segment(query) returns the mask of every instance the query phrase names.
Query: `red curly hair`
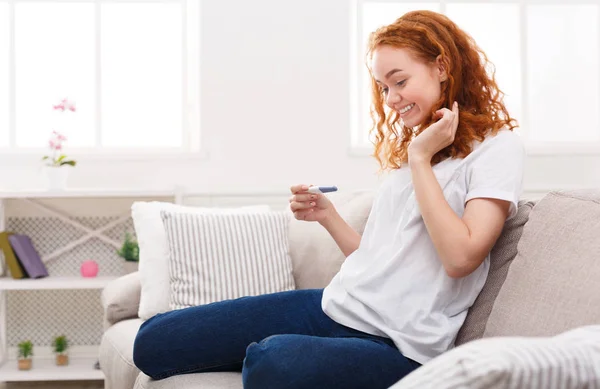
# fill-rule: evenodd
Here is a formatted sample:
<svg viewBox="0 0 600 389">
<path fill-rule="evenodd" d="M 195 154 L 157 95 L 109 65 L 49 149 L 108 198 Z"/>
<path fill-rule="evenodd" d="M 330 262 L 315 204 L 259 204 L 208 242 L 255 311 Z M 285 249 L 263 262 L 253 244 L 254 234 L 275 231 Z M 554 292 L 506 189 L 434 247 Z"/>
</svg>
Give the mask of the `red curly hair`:
<svg viewBox="0 0 600 389">
<path fill-rule="evenodd" d="M 454 157 L 466 157 L 472 150 L 472 140 L 482 141 L 487 133 L 496 134 L 501 128 L 505 127 L 511 130 L 518 126 L 516 120 L 511 118 L 502 100 L 504 93 L 499 90 L 495 80 L 495 70 L 485 54 L 477 45 L 473 39 L 446 16 L 435 12 L 421 10 L 407 13 L 391 24 L 378 29 L 370 35 L 367 56 L 367 66 L 371 75 L 372 91 L 371 116 L 374 124 L 369 134 L 375 133 L 375 151 L 373 155 L 378 161 L 382 170 L 398 169 L 408 161 L 408 147 L 412 139 L 436 121 L 434 117 L 435 111 L 445 107 L 451 109 L 452 102 L 457 101 L 459 106 L 459 123 L 453 144 L 439 151 L 432 159 L 432 164 Z M 435 104 L 427 119 L 419 127 L 417 131 L 400 125 L 400 117 L 398 113 L 384 108 L 384 98 L 381 87 L 376 83 L 371 69 L 368 64 L 372 58 L 374 50 L 383 45 L 410 50 L 416 59 L 428 64 L 434 64 L 439 55 L 448 79 L 441 84 L 441 98 Z M 492 66 L 491 78 L 486 71 L 487 64 Z M 400 136 L 397 127 L 402 127 Z"/>
</svg>

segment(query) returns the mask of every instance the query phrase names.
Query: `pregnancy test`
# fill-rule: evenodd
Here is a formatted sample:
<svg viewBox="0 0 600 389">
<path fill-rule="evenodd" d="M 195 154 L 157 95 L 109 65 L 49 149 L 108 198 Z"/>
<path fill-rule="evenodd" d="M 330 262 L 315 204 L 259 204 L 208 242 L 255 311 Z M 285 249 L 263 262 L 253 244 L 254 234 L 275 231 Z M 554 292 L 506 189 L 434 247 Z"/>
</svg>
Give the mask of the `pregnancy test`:
<svg viewBox="0 0 600 389">
<path fill-rule="evenodd" d="M 307 191 L 310 193 L 325 193 L 334 192 L 338 190 L 339 189 L 335 186 L 311 186 Z"/>
</svg>

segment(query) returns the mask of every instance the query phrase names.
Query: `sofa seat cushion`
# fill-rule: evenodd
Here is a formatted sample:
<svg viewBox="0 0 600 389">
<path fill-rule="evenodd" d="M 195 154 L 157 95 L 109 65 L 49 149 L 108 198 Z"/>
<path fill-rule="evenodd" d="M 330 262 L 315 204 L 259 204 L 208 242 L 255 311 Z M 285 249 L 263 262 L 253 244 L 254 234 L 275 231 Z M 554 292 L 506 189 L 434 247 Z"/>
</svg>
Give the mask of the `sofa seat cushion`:
<svg viewBox="0 0 600 389">
<path fill-rule="evenodd" d="M 153 380 L 143 373 L 139 374 L 138 378 L 135 383 L 134 389 L 170 389 L 174 388 L 179 389 L 243 389 L 241 372 L 219 372 L 217 373 L 210 373 L 188 374 L 174 376 L 163 380 Z"/>
<path fill-rule="evenodd" d="M 119 322 L 109 328 L 103 335 L 99 351 L 99 358 L 100 366 L 105 375 L 106 388 L 132 388 L 140 371 L 133 363 L 133 346 L 136 335 L 143 321 L 138 318 Z"/>
</svg>

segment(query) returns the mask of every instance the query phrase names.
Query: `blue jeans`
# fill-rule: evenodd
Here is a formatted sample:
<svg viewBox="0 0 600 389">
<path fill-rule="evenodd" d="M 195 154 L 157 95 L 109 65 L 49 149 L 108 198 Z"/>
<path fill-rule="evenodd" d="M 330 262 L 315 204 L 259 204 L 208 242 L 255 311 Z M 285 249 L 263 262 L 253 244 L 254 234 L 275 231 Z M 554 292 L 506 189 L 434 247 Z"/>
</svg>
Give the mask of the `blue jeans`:
<svg viewBox="0 0 600 389">
<path fill-rule="evenodd" d="M 321 309 L 322 289 L 296 290 L 224 301 L 158 314 L 142 324 L 134 343 L 134 363 L 145 374 L 157 380 L 178 374 L 204 372 L 241 371 L 245 389 L 328 388 L 387 388 L 418 367 L 419 363 L 403 356 L 390 339 L 369 334 L 341 325 L 328 317 Z"/>
</svg>

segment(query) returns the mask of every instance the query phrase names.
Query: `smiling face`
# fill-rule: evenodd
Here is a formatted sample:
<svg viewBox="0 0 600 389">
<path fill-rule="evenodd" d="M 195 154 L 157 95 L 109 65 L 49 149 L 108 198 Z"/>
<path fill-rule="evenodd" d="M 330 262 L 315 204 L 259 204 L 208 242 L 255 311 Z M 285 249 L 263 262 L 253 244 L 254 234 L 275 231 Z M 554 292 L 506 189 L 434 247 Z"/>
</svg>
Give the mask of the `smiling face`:
<svg viewBox="0 0 600 389">
<path fill-rule="evenodd" d="M 441 82 L 446 81 L 446 74 L 440 65 L 439 59 L 433 64 L 427 64 L 417 59 L 406 49 L 397 48 L 383 45 L 373 50 L 372 65 L 372 73 L 380 88 L 385 103 L 393 110 L 399 113 L 406 127 L 415 127 L 424 122 L 441 96 Z"/>
</svg>

